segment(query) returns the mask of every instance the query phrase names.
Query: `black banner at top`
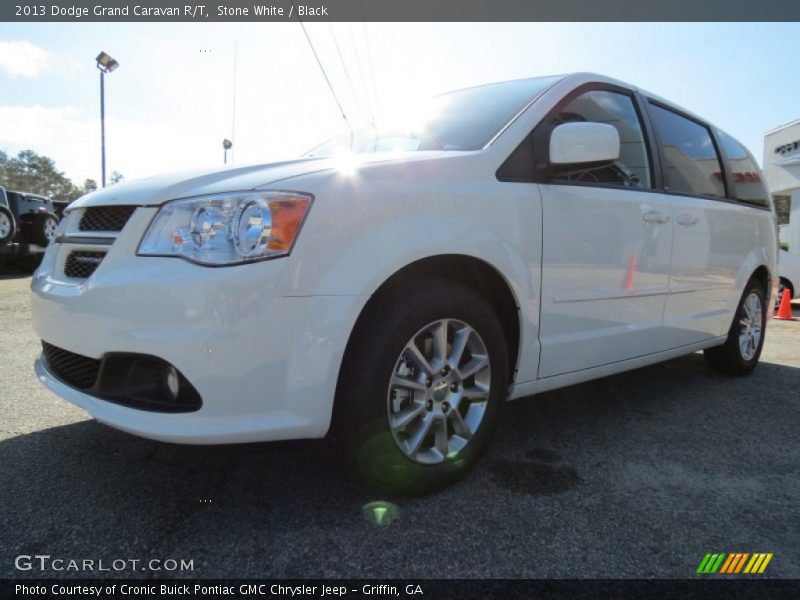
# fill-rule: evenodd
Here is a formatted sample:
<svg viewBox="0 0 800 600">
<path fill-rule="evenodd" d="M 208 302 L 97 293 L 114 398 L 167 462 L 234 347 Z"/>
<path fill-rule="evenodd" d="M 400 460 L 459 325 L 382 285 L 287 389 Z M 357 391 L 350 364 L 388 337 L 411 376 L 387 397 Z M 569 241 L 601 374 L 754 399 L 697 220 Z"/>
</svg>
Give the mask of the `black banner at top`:
<svg viewBox="0 0 800 600">
<path fill-rule="evenodd" d="M 305 21 L 358 22 L 474 22 L 483 21 L 506 22 L 591 21 L 612 22 L 657 21 L 800 21 L 800 2 L 796 0 L 453 0 L 256 0 L 85 0 L 42 1 L 3 0 L 0 4 L 0 21 L 15 22 L 151 22 L 160 21 L 183 22 L 280 22 L 300 19 Z"/>
</svg>

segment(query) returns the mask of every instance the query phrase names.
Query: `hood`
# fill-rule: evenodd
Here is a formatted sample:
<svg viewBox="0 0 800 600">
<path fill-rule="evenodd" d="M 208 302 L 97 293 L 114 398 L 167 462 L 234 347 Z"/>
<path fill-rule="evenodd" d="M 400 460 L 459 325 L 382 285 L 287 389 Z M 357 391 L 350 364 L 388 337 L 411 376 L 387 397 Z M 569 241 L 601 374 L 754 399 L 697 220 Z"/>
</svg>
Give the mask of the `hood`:
<svg viewBox="0 0 800 600">
<path fill-rule="evenodd" d="M 330 161 L 319 159 L 299 159 L 289 161 L 243 166 L 231 166 L 223 169 L 211 168 L 167 173 L 113 185 L 82 197 L 71 204 L 69 208 L 78 208 L 97 205 L 158 205 L 170 200 L 201 195 L 250 190 L 275 182 L 300 175 L 332 168 Z"/>
<path fill-rule="evenodd" d="M 215 168 L 168 173 L 113 185 L 82 197 L 70 204 L 70 209 L 102 205 L 160 205 L 167 201 L 202 195 L 251 190 L 271 185 L 284 180 L 317 172 L 342 168 L 342 160 L 326 158 L 302 158 L 294 160 L 245 166 L 233 166 L 221 169 Z M 443 154 L 437 152 L 413 152 L 398 154 L 355 155 L 347 164 L 360 166 L 377 163 L 423 160 Z"/>
</svg>

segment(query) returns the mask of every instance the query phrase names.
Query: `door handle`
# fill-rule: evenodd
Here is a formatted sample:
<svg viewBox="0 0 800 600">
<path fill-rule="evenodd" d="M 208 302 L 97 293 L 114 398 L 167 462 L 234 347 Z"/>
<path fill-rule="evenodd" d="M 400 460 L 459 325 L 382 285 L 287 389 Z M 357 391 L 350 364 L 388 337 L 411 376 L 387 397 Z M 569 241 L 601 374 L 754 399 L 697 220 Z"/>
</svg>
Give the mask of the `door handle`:
<svg viewBox="0 0 800 600">
<path fill-rule="evenodd" d="M 651 211 L 644 214 L 642 218 L 645 223 L 650 224 L 664 224 L 669 222 L 670 218 L 669 214 Z"/>
<path fill-rule="evenodd" d="M 677 224 L 685 227 L 689 227 L 693 226 L 698 223 L 698 218 L 689 214 L 681 214 L 676 218 Z"/>
</svg>

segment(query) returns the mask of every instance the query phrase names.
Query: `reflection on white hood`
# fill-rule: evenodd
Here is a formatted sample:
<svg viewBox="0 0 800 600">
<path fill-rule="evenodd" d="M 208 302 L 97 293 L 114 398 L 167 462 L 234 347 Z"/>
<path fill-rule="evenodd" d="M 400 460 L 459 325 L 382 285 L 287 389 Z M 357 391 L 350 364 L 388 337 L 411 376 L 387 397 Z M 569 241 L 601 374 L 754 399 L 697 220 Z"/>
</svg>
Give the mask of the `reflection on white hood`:
<svg viewBox="0 0 800 600">
<path fill-rule="evenodd" d="M 117 184 L 87 195 L 73 202 L 69 208 L 74 208 L 98 205 L 158 205 L 170 200 L 208 194 L 249 190 L 295 176 L 332 168 L 330 161 L 317 159 L 299 159 L 297 160 L 246 166 L 231 166 L 223 169 L 211 168 L 168 173 Z"/>
<path fill-rule="evenodd" d="M 306 158 L 270 163 L 241 166 L 232 166 L 221 169 L 212 168 L 175 172 L 119 183 L 89 194 L 71 203 L 70 208 L 104 205 L 160 205 L 166 201 L 203 195 L 252 190 L 302 175 L 331 170 L 342 170 L 346 165 L 348 169 L 359 169 L 369 164 L 425 161 L 434 157 L 469 153 L 434 151 L 419 151 L 415 152 L 364 154 L 347 155 L 348 161 L 337 158 Z"/>
</svg>

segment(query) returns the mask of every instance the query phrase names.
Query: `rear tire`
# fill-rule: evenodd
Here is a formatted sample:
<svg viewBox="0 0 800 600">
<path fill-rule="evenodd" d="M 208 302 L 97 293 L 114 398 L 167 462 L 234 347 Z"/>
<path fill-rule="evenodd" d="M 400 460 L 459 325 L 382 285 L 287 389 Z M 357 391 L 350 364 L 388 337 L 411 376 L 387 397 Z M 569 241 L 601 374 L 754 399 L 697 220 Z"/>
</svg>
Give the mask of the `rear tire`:
<svg viewBox="0 0 800 600">
<path fill-rule="evenodd" d="M 415 495 L 428 493 L 462 478 L 479 459 L 491 437 L 506 399 L 509 380 L 508 352 L 501 324 L 487 301 L 467 286 L 456 282 L 432 279 L 414 282 L 413 287 L 383 291 L 372 302 L 353 333 L 342 365 L 336 396 L 333 437 L 344 452 L 349 469 L 369 487 L 389 495 Z"/>
<path fill-rule="evenodd" d="M 761 284 L 755 280 L 749 280 L 739 304 L 726 341 L 723 345 L 703 350 L 707 365 L 715 372 L 727 375 L 740 376 L 748 374 L 754 369 L 758 362 L 763 347 L 766 322 L 768 312 L 764 290 Z"/>
</svg>

